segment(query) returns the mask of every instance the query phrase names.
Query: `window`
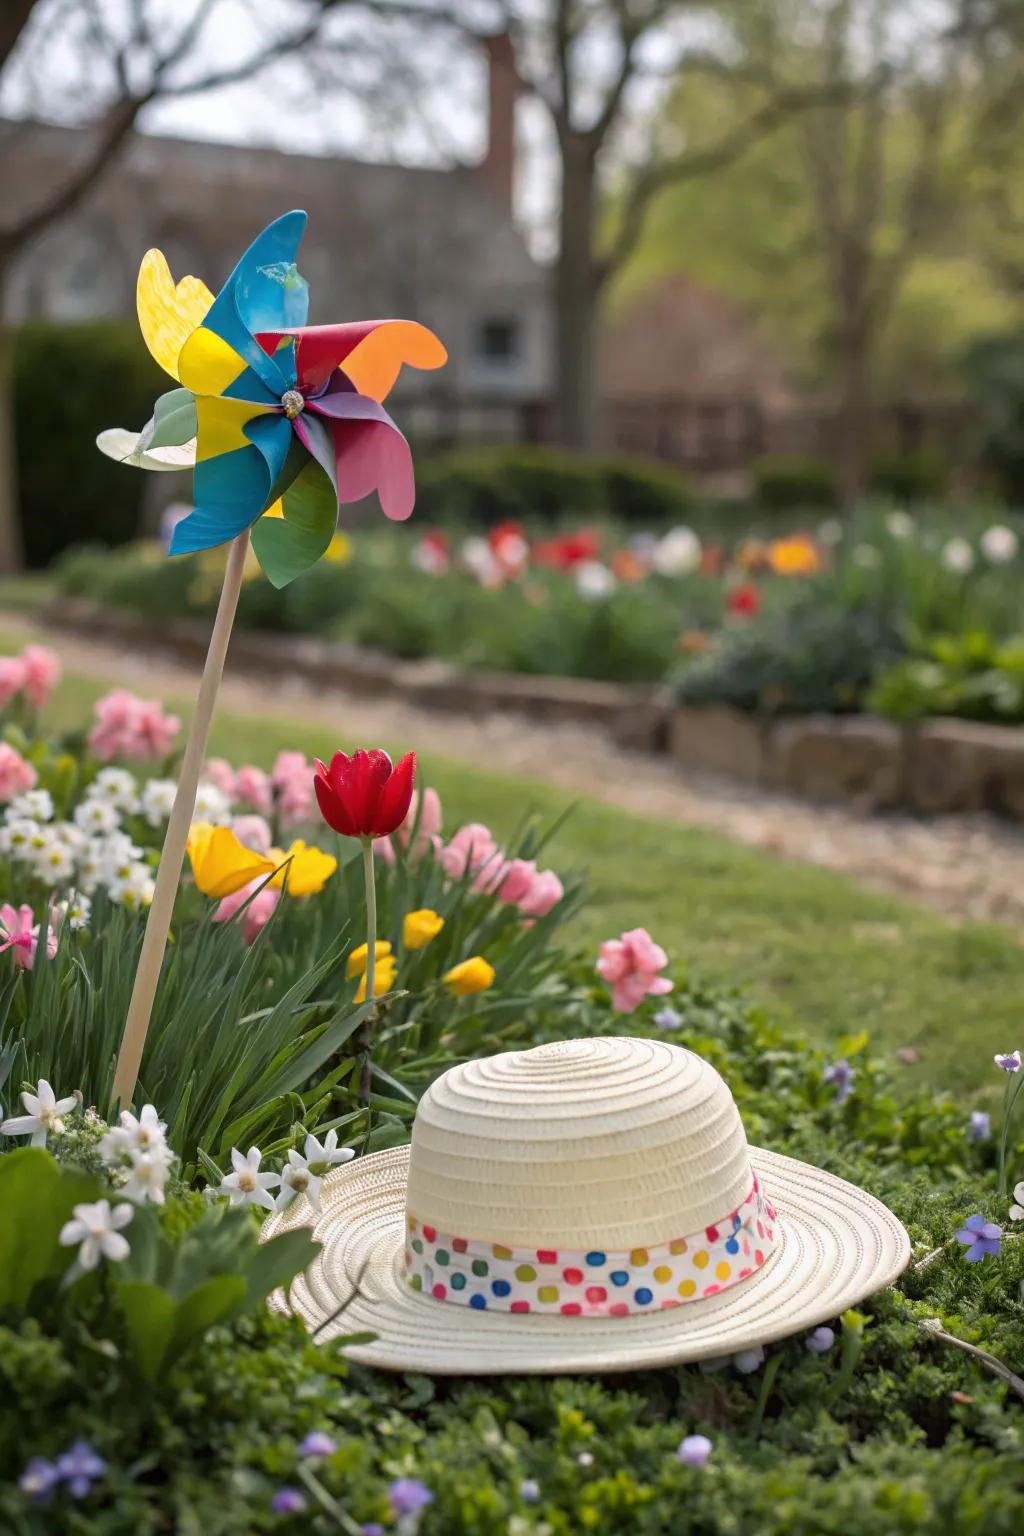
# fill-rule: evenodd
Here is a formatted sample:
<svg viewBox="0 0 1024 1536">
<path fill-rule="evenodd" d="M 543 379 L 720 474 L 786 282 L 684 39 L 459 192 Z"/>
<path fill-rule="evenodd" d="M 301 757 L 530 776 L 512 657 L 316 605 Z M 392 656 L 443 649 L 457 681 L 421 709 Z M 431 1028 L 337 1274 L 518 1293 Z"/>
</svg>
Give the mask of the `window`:
<svg viewBox="0 0 1024 1536">
<path fill-rule="evenodd" d="M 481 359 L 490 365 L 507 366 L 518 361 L 520 348 L 519 325 L 517 320 L 510 318 L 486 318 L 480 324 L 478 336 L 478 353 Z"/>
</svg>

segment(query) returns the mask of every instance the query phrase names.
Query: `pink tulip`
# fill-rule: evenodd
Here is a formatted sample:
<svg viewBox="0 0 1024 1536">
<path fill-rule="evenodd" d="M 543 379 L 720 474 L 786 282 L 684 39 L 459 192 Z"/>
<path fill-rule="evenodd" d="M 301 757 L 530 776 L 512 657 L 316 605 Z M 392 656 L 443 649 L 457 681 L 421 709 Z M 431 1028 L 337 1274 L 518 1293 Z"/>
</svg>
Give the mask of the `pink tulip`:
<svg viewBox="0 0 1024 1536">
<path fill-rule="evenodd" d="M 11 949 L 16 966 L 27 970 L 33 967 L 38 944 L 39 924 L 33 924 L 33 913 L 30 906 L 24 905 L 17 909 L 6 902 L 0 909 L 0 953 Z M 56 933 L 51 925 L 47 935 L 47 953 L 51 960 L 56 953 L 58 941 Z"/>
<path fill-rule="evenodd" d="M 472 883 L 473 889 L 479 891 L 493 890 L 502 881 L 506 867 L 500 850 L 486 825 L 471 823 L 460 828 L 448 844 L 442 847 L 438 856 L 445 873 L 452 879 L 459 879 L 471 872 L 476 876 Z"/>
<path fill-rule="evenodd" d="M 232 823 L 232 829 L 239 840 L 244 846 L 265 854 L 272 846 L 272 834 L 268 823 L 263 816 L 255 814 L 247 814 L 235 818 Z"/>
<path fill-rule="evenodd" d="M 118 757 L 130 760 L 145 761 L 166 756 L 180 728 L 178 717 L 165 715 L 159 702 L 142 700 L 123 689 L 116 689 L 95 704 L 96 722 L 89 733 L 89 746 L 102 761 Z"/>
<path fill-rule="evenodd" d="M 35 767 L 19 754 L 15 748 L 6 743 L 0 743 L 0 804 L 6 804 L 17 795 L 28 791 L 36 784 L 38 776 Z"/>
<path fill-rule="evenodd" d="M 501 902 L 512 905 L 519 905 L 529 894 L 537 877 L 536 862 L 532 860 L 514 859 L 505 865 L 503 880 L 496 894 Z"/>
<path fill-rule="evenodd" d="M 298 752 L 280 752 L 276 760 L 271 775 L 271 784 L 276 796 L 278 811 L 283 825 L 292 826 L 309 822 L 314 818 L 313 783 L 314 770 L 303 754 Z"/>
<path fill-rule="evenodd" d="M 662 995 L 672 990 L 672 981 L 656 974 L 668 964 L 666 952 L 653 941 L 644 928 L 625 931 L 619 938 L 602 943 L 596 968 L 601 977 L 611 985 L 613 1006 L 620 1012 L 632 1013 L 645 997 Z"/>
<path fill-rule="evenodd" d="M 6 706 L 24 687 L 26 679 L 25 665 L 21 657 L 5 657 L 0 659 L 0 707 Z"/>
<path fill-rule="evenodd" d="M 62 677 L 62 665 L 56 653 L 47 647 L 30 644 L 24 651 L 21 658 L 25 676 L 24 691 L 33 709 L 37 711 L 43 708 L 50 694 Z"/>
<path fill-rule="evenodd" d="M 539 918 L 548 914 L 564 895 L 564 887 L 558 876 L 553 871 L 547 870 L 537 873 L 524 898 L 519 901 L 520 910 L 526 917 Z"/>
<path fill-rule="evenodd" d="M 272 810 L 273 801 L 271 779 L 265 771 L 253 765 L 239 767 L 235 781 L 235 792 L 238 799 L 244 802 L 263 815 L 269 815 Z"/>
<path fill-rule="evenodd" d="M 234 800 L 236 792 L 235 785 L 235 774 L 231 764 L 222 758 L 211 758 L 204 764 L 203 777 L 230 800 Z"/>
<path fill-rule="evenodd" d="M 246 944 L 251 945 L 276 909 L 281 893 L 265 885 L 261 891 L 262 878 L 258 878 L 220 901 L 213 915 L 213 922 L 227 922 L 249 901 L 243 920 L 243 931 Z"/>
<path fill-rule="evenodd" d="M 420 820 L 411 854 L 414 859 L 420 859 L 430 848 L 438 855 L 441 848 L 440 832 L 442 825 L 442 813 L 440 800 L 437 791 L 429 787 L 423 791 Z M 409 849 L 418 811 L 420 799 L 420 792 L 414 789 L 409 811 L 399 829 L 388 838 L 375 840 L 374 851 L 387 865 L 395 862 L 393 839 L 397 838 L 402 848 Z"/>
</svg>

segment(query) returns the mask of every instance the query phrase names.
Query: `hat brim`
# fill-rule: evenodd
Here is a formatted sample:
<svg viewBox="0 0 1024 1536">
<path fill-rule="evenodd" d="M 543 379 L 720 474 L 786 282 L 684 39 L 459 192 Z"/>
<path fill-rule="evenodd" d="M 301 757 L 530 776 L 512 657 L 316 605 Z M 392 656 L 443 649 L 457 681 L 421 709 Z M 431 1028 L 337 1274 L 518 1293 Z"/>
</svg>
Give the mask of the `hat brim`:
<svg viewBox="0 0 1024 1536">
<path fill-rule="evenodd" d="M 368 1155 L 331 1173 L 321 1185 L 322 1214 L 317 1219 L 303 1198 L 265 1224 L 264 1237 L 313 1222 L 321 1253 L 290 1288 L 289 1306 L 320 1339 L 373 1331 L 375 1340 L 348 1348 L 350 1359 L 380 1368 L 437 1375 L 603 1373 L 645 1369 L 719 1357 L 771 1342 L 838 1317 L 844 1310 L 891 1283 L 910 1261 L 910 1241 L 900 1222 L 880 1201 L 853 1185 L 814 1166 L 753 1147 L 750 1156 L 778 1213 L 776 1248 L 766 1264 L 751 1277 L 715 1295 L 676 1308 L 618 1318 L 593 1318 L 478 1311 L 413 1292 L 402 1280 L 409 1146 Z"/>
</svg>

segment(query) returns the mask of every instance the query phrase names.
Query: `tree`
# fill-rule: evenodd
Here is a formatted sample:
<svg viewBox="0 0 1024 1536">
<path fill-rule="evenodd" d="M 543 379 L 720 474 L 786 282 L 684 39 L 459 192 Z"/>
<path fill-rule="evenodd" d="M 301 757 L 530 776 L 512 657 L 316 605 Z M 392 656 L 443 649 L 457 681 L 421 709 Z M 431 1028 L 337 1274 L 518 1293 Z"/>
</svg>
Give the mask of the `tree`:
<svg viewBox="0 0 1024 1536">
<path fill-rule="evenodd" d="M 48 106 L 59 73 L 62 98 L 81 102 L 79 150 L 56 185 L 28 194 L 13 208 L 0 209 L 0 574 L 18 570 L 21 561 L 7 340 L 3 320 L 4 278 L 15 256 L 48 227 L 72 211 L 111 164 L 143 111 L 155 101 L 194 95 L 255 76 L 274 61 L 302 51 L 316 41 L 326 19 L 343 0 L 291 0 L 286 6 L 251 5 L 248 35 L 239 56 L 221 67 L 204 63 L 208 31 L 223 0 L 181 0 L 170 10 L 158 0 L 4 0 L 0 29 L 0 85 L 16 70 L 25 116 Z M 5 125 L 5 154 L 16 157 L 18 126 Z"/>
</svg>

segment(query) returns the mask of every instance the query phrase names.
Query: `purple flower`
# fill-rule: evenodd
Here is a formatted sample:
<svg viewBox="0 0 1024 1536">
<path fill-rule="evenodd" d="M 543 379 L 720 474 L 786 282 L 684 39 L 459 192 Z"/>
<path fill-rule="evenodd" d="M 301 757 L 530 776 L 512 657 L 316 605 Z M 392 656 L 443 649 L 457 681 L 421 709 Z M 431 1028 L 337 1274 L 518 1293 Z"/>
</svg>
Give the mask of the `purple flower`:
<svg viewBox="0 0 1024 1536">
<path fill-rule="evenodd" d="M 323 1431 L 312 1431 L 306 1435 L 297 1448 L 297 1452 L 300 1457 L 327 1457 L 333 1455 L 336 1449 L 336 1445 L 333 1439 Z"/>
<path fill-rule="evenodd" d="M 970 1143 L 977 1143 L 989 1140 L 991 1133 L 990 1116 L 988 1112 L 975 1110 L 971 1114 L 967 1135 Z"/>
<path fill-rule="evenodd" d="M 378 1522 L 370 1522 L 364 1524 L 361 1528 L 362 1536 L 384 1536 L 384 1527 Z"/>
<path fill-rule="evenodd" d="M 1015 1073 L 1021 1069 L 1021 1053 L 1019 1049 L 1010 1053 L 994 1055 L 994 1062 L 999 1068 L 1009 1073 Z"/>
<path fill-rule="evenodd" d="M 417 1513 L 428 1505 L 433 1502 L 433 1494 L 420 1480 L 408 1478 L 401 1478 L 390 1484 L 389 1493 L 394 1518 Z"/>
<path fill-rule="evenodd" d="M 61 1476 L 55 1464 L 39 1456 L 30 1459 L 19 1479 L 19 1487 L 24 1494 L 40 1503 L 48 1501 Z"/>
<path fill-rule="evenodd" d="M 703 1435 L 692 1435 L 683 1439 L 677 1450 L 677 1457 L 683 1465 L 694 1467 L 703 1467 L 710 1457 L 712 1450 L 712 1441 Z"/>
<path fill-rule="evenodd" d="M 85 1498 L 91 1490 L 92 1482 L 103 1475 L 106 1470 L 106 1462 L 84 1441 L 76 1441 L 69 1449 L 57 1458 L 56 1471 L 59 1479 L 66 1483 L 73 1498 Z"/>
<path fill-rule="evenodd" d="M 844 1105 L 851 1093 L 856 1072 L 844 1058 L 824 1068 L 823 1081 L 835 1085 L 835 1104 L 839 1106 Z"/>
<path fill-rule="evenodd" d="M 832 1328 L 827 1326 L 819 1326 L 808 1336 L 805 1342 L 808 1350 L 819 1355 L 828 1352 L 833 1346 L 835 1342 L 835 1334 Z"/>
<path fill-rule="evenodd" d="M 739 1352 L 732 1356 L 731 1364 L 741 1374 L 751 1374 L 759 1369 L 765 1358 L 765 1349 L 761 1346 L 755 1346 L 749 1349 Z"/>
<path fill-rule="evenodd" d="M 526 1503 L 534 1503 L 540 1498 L 540 1487 L 538 1481 L 531 1479 L 527 1479 L 522 1482 L 519 1490 L 521 1499 Z"/>
<path fill-rule="evenodd" d="M 683 1021 L 682 1016 L 677 1010 L 670 1006 L 666 1006 L 654 1014 L 653 1022 L 662 1031 L 672 1031 L 678 1029 Z"/>
<path fill-rule="evenodd" d="M 299 1490 L 291 1487 L 286 1486 L 279 1489 L 275 1494 L 271 1502 L 271 1509 L 274 1513 L 285 1514 L 295 1514 L 304 1512 L 307 1507 L 307 1500 Z"/>
<path fill-rule="evenodd" d="M 997 1224 L 985 1221 L 982 1215 L 974 1215 L 966 1219 L 962 1229 L 956 1233 L 956 1240 L 967 1247 L 965 1258 L 971 1262 L 977 1262 L 987 1255 L 998 1256 L 1000 1252 L 1000 1242 L 1002 1235 L 1002 1230 Z"/>
</svg>

